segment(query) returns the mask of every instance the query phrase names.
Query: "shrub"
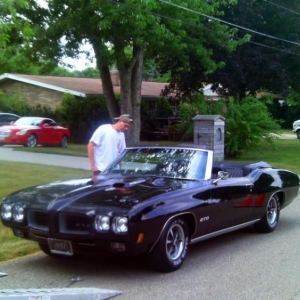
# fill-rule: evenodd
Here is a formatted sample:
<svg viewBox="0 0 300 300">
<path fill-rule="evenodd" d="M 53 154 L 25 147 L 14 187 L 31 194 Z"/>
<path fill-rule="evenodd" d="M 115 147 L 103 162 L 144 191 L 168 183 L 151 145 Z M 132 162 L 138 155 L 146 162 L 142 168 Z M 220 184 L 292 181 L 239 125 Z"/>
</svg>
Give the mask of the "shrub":
<svg viewBox="0 0 300 300">
<path fill-rule="evenodd" d="M 62 104 L 57 108 L 56 113 L 60 122 L 64 122 L 68 127 L 71 131 L 72 141 L 78 143 L 87 143 L 90 138 L 97 127 L 105 123 L 109 123 L 111 122 L 104 98 L 103 97 L 93 98 L 82 98 L 80 97 L 76 98 L 70 94 L 65 94 L 63 98 Z"/>
<path fill-rule="evenodd" d="M 225 125 L 225 153 L 226 157 L 232 157 L 236 158 L 241 156 L 251 150 L 259 150 L 260 146 L 265 143 L 272 145 L 275 138 L 274 133 L 279 133 L 281 128 L 277 122 L 271 117 L 265 104 L 256 98 L 248 97 L 237 103 L 234 99 L 229 99 L 227 111 L 225 115 L 226 120 Z"/>
</svg>

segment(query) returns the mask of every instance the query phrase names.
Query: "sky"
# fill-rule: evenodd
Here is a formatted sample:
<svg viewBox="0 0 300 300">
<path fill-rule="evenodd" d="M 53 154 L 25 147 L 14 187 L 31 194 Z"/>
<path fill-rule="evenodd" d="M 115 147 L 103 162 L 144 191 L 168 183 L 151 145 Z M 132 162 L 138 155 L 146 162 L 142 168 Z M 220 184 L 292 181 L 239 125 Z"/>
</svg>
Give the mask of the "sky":
<svg viewBox="0 0 300 300">
<path fill-rule="evenodd" d="M 71 70 L 74 71 L 76 70 L 81 71 L 89 67 L 91 67 L 95 68 L 96 66 L 95 58 L 92 62 L 86 58 L 84 54 L 83 54 L 79 56 L 79 59 L 65 58 L 64 57 L 63 62 L 71 65 L 74 66 Z M 84 44 L 80 49 L 80 50 L 89 51 L 92 53 L 94 53 L 94 52 L 90 44 Z"/>
<path fill-rule="evenodd" d="M 71 70 L 74 71 L 76 70 L 81 71 L 89 67 L 91 67 L 95 68 L 95 63 L 96 62 L 92 63 L 83 56 L 82 57 L 78 59 L 66 58 L 62 60 L 64 61 L 62 62 L 67 63 L 73 66 Z"/>
</svg>

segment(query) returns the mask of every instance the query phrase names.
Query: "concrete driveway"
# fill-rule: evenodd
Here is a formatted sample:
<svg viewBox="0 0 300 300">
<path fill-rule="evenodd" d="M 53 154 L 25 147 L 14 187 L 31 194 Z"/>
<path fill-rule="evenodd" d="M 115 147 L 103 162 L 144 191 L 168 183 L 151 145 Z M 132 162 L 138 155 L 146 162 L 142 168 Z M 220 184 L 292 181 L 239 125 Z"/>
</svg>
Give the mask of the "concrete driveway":
<svg viewBox="0 0 300 300">
<path fill-rule="evenodd" d="M 83 157 L 49 154 L 35 153 L 19 151 L 13 151 L 17 147 L 11 146 L 2 146 L 0 149 L 0 160 L 20 162 L 24 162 L 31 163 L 48 165 L 80 169 L 90 170 L 89 161 L 87 157 Z"/>
</svg>

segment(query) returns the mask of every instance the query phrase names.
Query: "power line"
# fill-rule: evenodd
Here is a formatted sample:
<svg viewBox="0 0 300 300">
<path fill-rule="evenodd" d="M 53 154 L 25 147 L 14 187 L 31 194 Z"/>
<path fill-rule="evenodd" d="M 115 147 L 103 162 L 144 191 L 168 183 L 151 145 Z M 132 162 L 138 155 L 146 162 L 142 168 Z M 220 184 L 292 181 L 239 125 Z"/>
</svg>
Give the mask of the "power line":
<svg viewBox="0 0 300 300">
<path fill-rule="evenodd" d="M 266 0 L 264 1 L 272 5 L 276 6 L 280 8 L 288 11 L 292 13 L 300 16 L 300 13 L 294 11 L 284 7 L 280 5 L 270 1 Z"/>
<path fill-rule="evenodd" d="M 159 1 L 168 5 L 174 6 L 181 9 L 197 14 L 201 15 L 209 19 L 215 20 L 228 25 L 247 31 L 263 36 L 273 39 L 289 43 L 299 46 L 300 46 L 300 43 L 295 42 L 279 38 L 266 34 L 253 30 L 248 28 L 231 23 L 215 17 L 204 14 L 176 4 L 162 0 L 159 0 Z"/>
<path fill-rule="evenodd" d="M 122 3 L 115 0 L 104 0 L 106 1 L 119 6 L 126 6 L 138 11 L 153 15 L 157 17 L 158 17 L 181 23 L 190 26 L 196 26 L 198 25 L 190 24 L 179 19 L 177 19 L 167 16 L 157 13 L 152 12 L 148 10 L 138 8 L 135 6 L 131 5 L 127 3 Z M 300 54 L 282 49 L 270 46 L 264 44 L 251 41 L 246 42 L 249 43 L 254 44 L 256 45 L 271 49 L 290 54 L 300 56 Z M 220 20 L 211 16 L 206 16 L 211 19 L 215 19 Z M 236 40 L 240 40 L 239 38 L 235 37 L 233 38 Z M 230 25 L 232 23 L 226 22 Z M 239 26 L 234 24 L 233 24 L 233 26 Z M 205 29 L 208 30 L 213 31 L 210 29 Z M 166 1 L 162 1 L 160 2 L 164 2 Z M 179 7 L 182 8 L 184 7 Z"/>
</svg>

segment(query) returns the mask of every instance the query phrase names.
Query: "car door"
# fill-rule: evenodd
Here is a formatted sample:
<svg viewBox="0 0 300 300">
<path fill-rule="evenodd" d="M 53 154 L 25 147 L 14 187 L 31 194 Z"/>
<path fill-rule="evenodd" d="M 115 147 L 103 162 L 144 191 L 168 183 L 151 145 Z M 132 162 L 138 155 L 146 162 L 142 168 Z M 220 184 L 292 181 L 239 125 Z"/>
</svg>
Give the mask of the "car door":
<svg viewBox="0 0 300 300">
<path fill-rule="evenodd" d="M 219 180 L 216 184 L 212 183 L 211 190 L 211 206 L 209 229 L 209 233 L 248 222 L 253 219 L 254 199 L 252 192 L 253 185 L 247 178 L 243 177 L 241 178 L 230 178 L 223 180 Z"/>
<path fill-rule="evenodd" d="M 211 194 L 210 187 L 207 185 L 204 189 L 203 186 L 201 192 L 194 194 L 193 197 L 194 206 L 193 210 L 194 214 L 196 217 L 196 224 L 197 224 L 195 233 L 194 234 L 191 238 L 193 239 L 199 237 L 208 233 L 211 215 Z"/>
<path fill-rule="evenodd" d="M 58 137 L 57 139 L 56 123 L 52 121 L 54 120 L 49 119 L 45 119 L 41 124 L 41 134 L 40 143 L 42 144 L 46 144 L 50 145 L 57 144 Z"/>
</svg>

